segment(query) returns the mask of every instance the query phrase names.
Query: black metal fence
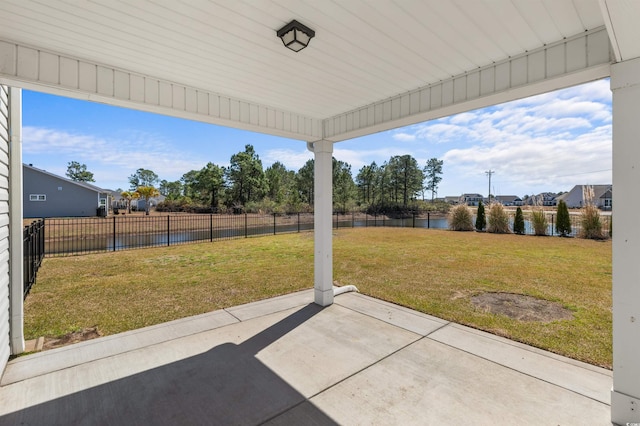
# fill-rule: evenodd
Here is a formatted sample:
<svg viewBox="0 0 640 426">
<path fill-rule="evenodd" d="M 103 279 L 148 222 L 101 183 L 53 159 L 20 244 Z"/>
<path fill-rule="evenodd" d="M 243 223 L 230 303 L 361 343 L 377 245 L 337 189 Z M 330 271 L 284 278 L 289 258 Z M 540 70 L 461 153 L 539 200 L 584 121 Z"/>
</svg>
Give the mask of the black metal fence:
<svg viewBox="0 0 640 426">
<path fill-rule="evenodd" d="M 213 241 L 314 230 L 313 213 L 294 213 L 265 215 L 255 214 L 221 215 L 203 214 L 152 215 L 148 216 L 140 215 L 82 218 L 47 219 L 43 223 L 45 230 L 44 250 L 47 256 L 64 256 L 90 253 L 115 251 L 158 246 L 169 246 L 196 242 Z M 376 215 L 355 212 L 351 213 L 334 213 L 334 228 L 368 227 L 402 227 L 448 229 L 448 222 L 446 216 L 439 214 L 412 214 L 393 218 L 383 215 Z M 555 235 L 555 213 L 547 212 L 547 235 Z M 572 237 L 580 233 L 580 216 L 571 214 L 572 228 Z M 608 235 L 610 227 L 610 216 L 602 216 L 603 232 Z M 534 234 L 529 220 L 525 216 L 525 234 Z M 514 215 L 510 213 L 512 224 Z"/>
<path fill-rule="evenodd" d="M 23 233 L 23 298 L 25 298 L 36 281 L 37 272 L 41 264 L 45 254 L 45 221 L 42 219 L 33 222 L 24 228 Z"/>
<path fill-rule="evenodd" d="M 579 213 L 570 215 L 571 232 L 567 236 L 576 237 L 580 237 L 582 230 L 582 215 Z M 611 237 L 612 229 L 612 216 L 608 214 L 606 215 L 600 215 L 600 221 L 602 234 L 605 239 Z M 553 212 L 545 212 L 545 216 L 547 221 L 546 235 L 553 236 L 558 235 L 556 228 L 556 223 L 557 213 Z M 528 212 L 525 212 L 525 234 L 530 235 L 534 235 L 534 232 Z M 510 212 L 510 219 L 511 229 L 513 229 L 513 225 L 515 214 Z"/>
<path fill-rule="evenodd" d="M 76 218 L 46 219 L 46 228 L 45 251 L 47 256 L 61 256 L 162 246 L 168 246 L 198 242 L 245 238 L 263 235 L 306 231 L 313 229 L 313 214 L 306 213 L 264 215 L 254 214 L 224 215 L 205 214 L 155 215 L 146 216 L 142 215 L 114 216 L 106 218 Z"/>
</svg>

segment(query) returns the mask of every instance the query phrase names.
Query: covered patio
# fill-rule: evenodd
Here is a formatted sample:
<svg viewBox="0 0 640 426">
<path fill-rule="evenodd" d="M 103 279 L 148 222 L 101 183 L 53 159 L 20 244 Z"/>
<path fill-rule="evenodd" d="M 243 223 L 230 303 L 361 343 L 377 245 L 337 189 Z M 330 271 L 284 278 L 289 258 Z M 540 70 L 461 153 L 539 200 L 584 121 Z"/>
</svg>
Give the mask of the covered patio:
<svg viewBox="0 0 640 426">
<path fill-rule="evenodd" d="M 172 391 L 166 383 L 183 383 L 187 376 L 200 381 L 203 362 L 238 360 L 246 369 L 227 361 L 228 370 L 207 369 L 207 384 L 226 371 L 236 371 L 248 386 L 256 376 L 282 392 L 258 390 L 258 396 L 274 398 L 281 406 L 246 421 L 257 423 L 294 416 L 349 423 L 369 423 L 393 415 L 395 424 L 403 413 L 475 422 L 543 417 L 551 422 L 564 423 L 640 422 L 640 270 L 640 227 L 636 226 L 640 200 L 635 194 L 640 172 L 640 117 L 640 3 L 633 0 L 334 1 L 248 0 L 85 2 L 10 0 L 0 2 L 0 328 L 0 370 L 10 355 L 24 351 L 22 281 L 21 89 L 29 89 L 286 137 L 304 142 L 315 158 L 315 208 L 314 291 L 300 295 L 303 302 L 219 328 L 209 323 L 198 333 L 177 331 L 175 340 L 161 342 L 136 340 L 158 331 L 142 331 L 13 361 L 6 369 L 0 394 L 8 419 L 47 417 L 54 404 L 73 406 L 84 414 L 100 392 L 112 393 L 113 401 L 132 403 L 136 395 L 124 399 L 128 389 L 143 390 L 154 381 L 160 390 L 143 410 L 146 394 L 137 395 L 137 411 L 153 416 L 153 407 L 179 413 L 169 409 L 171 400 L 185 403 L 191 416 L 215 393 L 229 418 L 251 414 L 251 410 L 231 404 L 224 390 L 245 395 L 246 388 L 231 381 L 226 388 L 201 387 L 202 392 Z M 377 302 L 352 294 L 338 296 L 334 305 L 332 235 L 332 156 L 334 144 L 344 140 L 608 77 L 613 91 L 613 178 L 617 193 L 613 250 L 613 306 L 614 364 L 610 403 L 601 393 L 608 376 L 598 370 L 422 316 L 409 327 L 375 315 Z M 134 340 L 133 350 L 95 359 L 92 350 L 105 354 L 114 339 Z M 306 33 L 293 50 L 286 25 L 295 19 Z M 575 384 L 595 375 L 600 379 L 593 395 Z M 29 380 L 18 371 L 27 364 L 43 373 Z M 230 310 L 210 315 L 235 322 L 242 319 Z M 59 362 L 77 359 L 79 365 L 48 371 Z M 135 407 L 124 411 L 142 424 Z M 198 336 L 206 346 L 183 342 Z M 362 311 L 346 304 L 366 301 Z M 565 379 L 564 369 L 581 372 Z M 251 409 L 259 410 L 259 402 L 250 402 Z M 297 359 L 306 367 L 295 370 Z M 477 415 L 467 420 L 466 409 Z M 289 341 L 299 333 L 302 341 Z M 415 330 L 415 324 L 432 324 Z M 140 350 L 140 357 L 126 358 Z"/>
<path fill-rule="evenodd" d="M 608 424 L 610 415 L 611 372 L 359 294 L 349 293 L 337 296 L 331 306 L 324 308 L 312 303 L 310 290 L 243 305 L 19 358 L 9 363 L 0 388 L 0 424 L 87 424 L 145 424 L 164 425 L 187 424 L 289 425 L 368 424 L 518 424 L 523 425 Z"/>
</svg>

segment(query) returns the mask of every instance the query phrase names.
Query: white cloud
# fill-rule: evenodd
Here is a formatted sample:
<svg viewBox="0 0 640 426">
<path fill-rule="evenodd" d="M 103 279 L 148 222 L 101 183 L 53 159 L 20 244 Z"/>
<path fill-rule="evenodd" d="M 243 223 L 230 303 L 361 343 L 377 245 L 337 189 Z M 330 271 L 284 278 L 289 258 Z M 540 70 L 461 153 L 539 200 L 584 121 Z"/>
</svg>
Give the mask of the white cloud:
<svg viewBox="0 0 640 426">
<path fill-rule="evenodd" d="M 287 169 L 296 171 L 303 167 L 308 160 L 313 158 L 313 153 L 306 149 L 302 150 L 282 149 L 269 149 L 265 154 L 260 156 L 262 160 L 265 169 L 272 164 L 276 162 L 282 163 Z"/>
<path fill-rule="evenodd" d="M 400 141 L 413 141 L 416 139 L 416 135 L 402 132 L 398 133 L 393 134 L 393 139 Z"/>
<path fill-rule="evenodd" d="M 465 124 L 470 122 L 474 120 L 478 116 L 472 112 L 467 112 L 463 113 L 457 114 L 451 117 L 450 118 L 450 122 L 454 124 Z"/>
<path fill-rule="evenodd" d="M 513 193 L 520 195 L 548 190 L 569 190 L 573 185 L 590 182 L 610 183 L 612 158 L 611 137 L 611 94 L 607 79 L 592 83 L 447 117 L 397 130 L 399 134 L 406 134 L 435 148 L 442 143 L 438 156 L 444 160 L 443 188 L 451 188 L 453 194 L 460 192 L 487 191 L 487 181 L 484 171 L 492 169 L 497 172 L 492 181 Z"/>
<path fill-rule="evenodd" d="M 603 126 L 591 132 L 569 139 L 544 137 L 533 137 L 516 143 L 502 142 L 491 145 L 477 145 L 467 148 L 450 150 L 443 157 L 445 164 L 456 173 L 471 179 L 476 177 L 485 170 L 492 169 L 496 171 L 496 181 L 509 188 L 523 188 L 517 194 L 547 190 L 569 190 L 576 184 L 587 183 L 586 178 L 591 182 L 610 183 L 612 158 L 611 143 L 611 126 Z"/>
<path fill-rule="evenodd" d="M 200 159 L 187 156 L 177 147 L 172 146 L 161 139 L 145 133 L 132 133 L 126 138 L 106 138 L 39 127 L 25 126 L 23 130 L 23 153 L 25 157 L 39 160 L 33 165 L 60 175 L 66 173 L 66 164 L 54 164 L 47 162 L 54 152 L 57 160 L 63 158 L 87 164 L 88 170 L 94 173 L 96 184 L 108 187 L 126 186 L 130 175 L 138 168 L 150 169 L 157 173 L 161 179 L 178 180 L 186 171 L 202 168 L 206 162 Z"/>
<path fill-rule="evenodd" d="M 388 160 L 393 156 L 407 154 L 407 150 L 405 147 L 394 145 L 390 145 L 382 148 L 370 150 L 354 150 L 341 148 L 339 143 L 334 146 L 333 156 L 338 160 L 343 161 L 351 165 L 352 173 L 355 175 L 363 166 L 368 165 L 375 161 L 379 165 Z"/>
</svg>

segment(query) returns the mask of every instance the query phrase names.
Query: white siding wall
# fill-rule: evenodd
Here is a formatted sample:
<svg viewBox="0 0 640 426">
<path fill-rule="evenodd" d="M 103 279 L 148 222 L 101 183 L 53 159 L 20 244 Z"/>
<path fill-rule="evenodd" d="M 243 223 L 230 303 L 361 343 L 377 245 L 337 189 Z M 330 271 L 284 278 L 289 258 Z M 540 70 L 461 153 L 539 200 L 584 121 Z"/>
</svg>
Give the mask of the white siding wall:
<svg viewBox="0 0 640 426">
<path fill-rule="evenodd" d="M 9 137 L 10 133 L 9 126 L 9 88 L 5 86 L 0 85 L 0 372 L 3 371 L 10 353 L 10 338 L 9 334 L 10 326 L 10 302 L 9 257 L 9 204 L 8 200 L 9 190 Z"/>
</svg>

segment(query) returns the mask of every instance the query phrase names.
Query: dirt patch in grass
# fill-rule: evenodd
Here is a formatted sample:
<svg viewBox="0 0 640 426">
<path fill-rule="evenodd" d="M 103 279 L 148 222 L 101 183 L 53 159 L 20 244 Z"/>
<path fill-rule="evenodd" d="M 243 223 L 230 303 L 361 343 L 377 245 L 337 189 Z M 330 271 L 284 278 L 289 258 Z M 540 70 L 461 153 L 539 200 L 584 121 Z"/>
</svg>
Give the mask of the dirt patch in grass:
<svg viewBox="0 0 640 426">
<path fill-rule="evenodd" d="M 495 314 L 502 315 L 521 321 L 530 321 L 549 322 L 561 320 L 569 320 L 573 319 L 573 313 L 558 303 L 540 299 L 530 296 L 519 294 L 496 292 L 487 292 L 472 297 L 471 301 L 476 308 Z"/>
<path fill-rule="evenodd" d="M 89 328 L 83 328 L 82 330 L 69 333 L 59 338 L 45 338 L 43 350 L 52 349 L 64 346 L 69 344 L 78 343 L 84 341 L 94 339 L 103 335 L 98 331 L 97 327 L 91 327 Z"/>
</svg>

